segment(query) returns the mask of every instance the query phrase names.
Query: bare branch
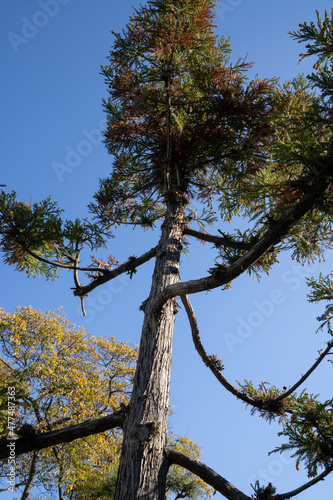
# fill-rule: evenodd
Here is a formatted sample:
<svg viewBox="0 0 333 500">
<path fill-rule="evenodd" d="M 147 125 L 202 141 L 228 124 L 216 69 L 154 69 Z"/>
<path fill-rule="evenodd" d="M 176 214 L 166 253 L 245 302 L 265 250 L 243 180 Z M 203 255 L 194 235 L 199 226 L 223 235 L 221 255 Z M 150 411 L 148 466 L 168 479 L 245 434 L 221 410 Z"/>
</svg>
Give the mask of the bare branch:
<svg viewBox="0 0 333 500">
<path fill-rule="evenodd" d="M 9 485 L 11 486 L 5 487 L 7 488 L 2 488 L 0 489 L 0 493 L 3 492 L 7 491 L 12 490 L 13 486 Z M 25 482 L 19 482 L 21 483 L 16 483 L 14 486 L 15 489 L 21 486 L 24 486 L 25 484 Z"/>
<path fill-rule="evenodd" d="M 234 240 L 231 236 L 222 233 L 221 232 L 222 236 L 216 236 L 198 231 L 192 229 L 187 226 L 184 230 L 184 234 L 187 235 L 192 236 L 203 241 L 214 243 L 216 246 L 220 246 L 242 250 L 247 250 L 251 249 L 257 240 L 257 238 L 253 238 L 251 242 L 238 241 Z"/>
<path fill-rule="evenodd" d="M 249 396 L 236 388 L 222 375 L 221 371 L 223 367 L 216 356 L 212 356 L 207 354 L 201 342 L 197 321 L 191 304 L 187 296 L 185 294 L 181 299 L 187 314 L 191 328 L 193 342 L 198 353 L 205 364 L 212 372 L 217 379 L 225 388 L 239 399 L 254 406 L 262 406 L 259 401 Z"/>
<path fill-rule="evenodd" d="M 275 398 L 274 397 L 274 401 L 279 401 L 287 397 L 295 391 L 311 374 L 318 366 L 325 357 L 329 354 L 333 346 L 333 340 L 329 342 L 328 343 L 326 348 L 321 354 L 316 361 L 310 368 L 292 387 L 282 394 Z"/>
<path fill-rule="evenodd" d="M 266 231 L 262 238 L 244 255 L 234 263 L 228 266 L 220 266 L 209 276 L 200 279 L 169 285 L 161 292 L 159 298 L 156 302 L 156 309 L 160 309 L 165 302 L 174 297 L 209 290 L 229 283 L 240 275 L 254 264 L 258 260 L 273 246 L 280 242 L 282 238 L 286 236 L 288 232 L 317 202 L 325 193 L 330 184 L 329 175 L 320 177 L 322 178 L 316 180 L 307 193 L 303 195 L 299 202 Z M 328 163 L 327 170 L 328 170 L 330 163 Z"/>
<path fill-rule="evenodd" d="M 37 260 L 44 263 L 54 267 L 58 267 L 64 269 L 72 270 L 76 271 L 97 272 L 103 272 L 105 273 L 109 271 L 100 268 L 88 267 L 79 267 L 75 265 L 64 264 L 60 262 L 54 261 L 52 261 L 41 256 L 30 250 L 25 244 L 21 243 L 20 243 L 26 252 Z"/>
<path fill-rule="evenodd" d="M 193 342 L 198 353 L 205 364 L 209 368 L 220 383 L 231 393 L 244 402 L 251 405 L 256 408 L 275 412 L 279 413 L 279 403 L 291 394 L 304 382 L 317 367 L 324 358 L 330 351 L 333 346 L 333 341 L 329 342 L 326 348 L 316 361 L 301 379 L 288 390 L 276 397 L 269 397 L 266 399 L 256 399 L 239 390 L 228 381 L 221 373 L 224 368 L 220 360 L 214 355 L 209 355 L 205 350 L 201 341 L 198 325 L 194 311 L 188 297 L 185 294 L 181 299 L 188 317 L 191 329 Z M 284 409 L 283 411 L 289 413 L 292 411 Z"/>
<path fill-rule="evenodd" d="M 124 411 L 116 412 L 111 415 L 91 420 L 64 428 L 48 432 L 36 434 L 33 437 L 14 439 L 3 437 L 0 440 L 0 459 L 7 459 L 10 452 L 9 446 L 15 447 L 15 455 L 17 456 L 28 452 L 42 449 L 57 445 L 58 444 L 71 442 L 74 440 L 110 430 L 116 427 L 122 427 L 124 416 Z"/>
<path fill-rule="evenodd" d="M 102 270 L 103 274 L 97 277 L 87 285 L 78 287 L 80 288 L 74 290 L 74 295 L 82 297 L 86 295 L 98 286 L 107 282 L 124 273 L 133 271 L 139 266 L 145 263 L 155 256 L 157 251 L 157 247 L 154 247 L 144 254 L 139 257 L 131 257 L 124 263 L 119 266 L 113 270 Z M 97 270 L 100 271 L 100 269 Z"/>
<path fill-rule="evenodd" d="M 229 500 L 251 500 L 251 498 L 243 493 L 221 476 L 202 462 L 186 454 L 170 448 L 166 448 L 166 454 L 170 464 L 178 465 L 188 470 L 199 477 L 208 484 L 214 488 L 226 498 Z"/>
<path fill-rule="evenodd" d="M 333 465 L 332 465 L 320 474 L 315 478 L 306 483 L 300 487 L 287 493 L 283 494 L 279 494 L 273 497 L 274 499 L 275 500 L 287 500 L 292 497 L 297 495 L 302 492 L 314 485 L 318 482 L 324 479 L 327 475 L 333 471 Z"/>
</svg>

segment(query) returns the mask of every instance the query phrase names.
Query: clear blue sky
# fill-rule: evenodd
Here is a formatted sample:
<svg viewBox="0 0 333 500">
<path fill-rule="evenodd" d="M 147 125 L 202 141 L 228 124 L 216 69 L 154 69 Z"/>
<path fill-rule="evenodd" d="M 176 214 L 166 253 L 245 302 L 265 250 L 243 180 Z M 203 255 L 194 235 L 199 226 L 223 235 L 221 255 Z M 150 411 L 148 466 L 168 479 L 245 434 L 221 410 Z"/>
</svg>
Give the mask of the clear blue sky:
<svg viewBox="0 0 333 500">
<path fill-rule="evenodd" d="M 111 167 L 111 160 L 98 139 L 104 118 L 100 102 L 107 93 L 98 67 L 105 62 L 112 40 L 110 30 L 121 31 L 134 7 L 139 7 L 139 0 L 100 0 L 96 2 L 85 0 L 18 0 L 0 3 L 0 39 L 2 59 L 1 148 L 1 183 L 16 191 L 20 200 L 36 202 L 50 195 L 64 209 L 66 218 L 82 217 L 87 214 L 86 208 L 98 186 L 98 178 L 107 175 Z M 206 349 L 221 358 L 226 368 L 224 373 L 231 381 L 249 379 L 258 384 L 264 380 L 280 386 L 292 384 L 308 368 L 327 339 L 323 334 L 315 336 L 316 318 L 322 308 L 306 303 L 305 277 L 332 269 L 333 253 L 327 255 L 326 262 L 310 268 L 299 266 L 286 255 L 260 285 L 248 277 L 241 277 L 228 292 L 217 291 L 192 298 Z M 307 476 L 295 470 L 294 462 L 276 455 L 266 455 L 280 442 L 276 435 L 279 427 L 251 416 L 249 410 L 219 387 L 194 350 L 183 310 L 177 316 L 175 334 L 171 397 L 176 414 L 170 419 L 175 433 L 186 435 L 201 445 L 204 461 L 250 496 L 249 481 L 273 482 L 281 493 L 298 487 Z M 62 306 L 67 317 L 94 335 L 113 335 L 122 341 L 139 342 L 142 317 L 139 306 L 148 295 L 152 264 L 142 267 L 132 280 L 120 279 L 94 292 L 86 302 L 87 318 L 81 316 L 79 301 L 72 296 L 72 276 L 63 273 L 57 282 L 29 279 L 1 263 L 1 307 L 12 313 L 16 306 L 31 306 L 44 311 Z M 299 22 L 315 20 L 315 10 L 331 10 L 329 0 L 282 0 L 275 2 L 264 0 L 220 0 L 216 21 L 218 34 L 230 36 L 235 60 L 246 55 L 255 64 L 252 73 L 264 77 L 280 76 L 284 80 L 292 78 L 299 72 L 311 72 L 311 60 L 298 65 L 299 45 L 290 39 L 288 31 L 297 29 Z M 131 255 L 139 255 L 156 244 L 158 231 L 148 233 L 119 230 L 116 239 L 111 241 L 111 251 L 121 263 Z M 214 255 L 207 246 L 193 243 L 191 255 L 183 260 L 182 279 L 201 277 L 213 263 Z M 325 362 L 308 384 L 310 391 L 323 394 L 323 399 L 331 398 L 332 376 L 329 365 Z M 332 477 L 299 496 L 302 500 L 331 499 Z M 66 172 L 59 173 L 59 164 L 66 166 Z M 4 500 L 15 498 L 10 494 L 4 494 Z"/>
</svg>

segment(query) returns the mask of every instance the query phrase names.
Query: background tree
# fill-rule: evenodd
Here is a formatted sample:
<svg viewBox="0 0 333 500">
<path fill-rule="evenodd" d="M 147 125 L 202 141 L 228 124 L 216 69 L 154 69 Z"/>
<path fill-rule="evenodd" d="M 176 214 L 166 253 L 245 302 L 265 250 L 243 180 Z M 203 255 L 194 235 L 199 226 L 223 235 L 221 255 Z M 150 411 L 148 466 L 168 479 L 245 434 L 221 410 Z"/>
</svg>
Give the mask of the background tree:
<svg viewBox="0 0 333 500">
<path fill-rule="evenodd" d="M 7 386 L 15 387 L 15 415 L 13 421 L 13 431 L 17 436 L 29 438 L 40 432 L 53 430 L 109 414 L 128 403 L 137 355 L 136 349 L 124 343 L 118 343 L 115 338 L 97 338 L 74 326 L 64 316 L 62 311 L 42 313 L 31 308 L 17 308 L 14 314 L 0 312 L 0 361 L 6 368 L 0 387 L 3 397 L 1 403 L 1 436 L 8 435 Z M 121 436 L 115 428 L 112 432 L 99 433 L 70 443 L 51 447 L 41 452 L 34 452 L 20 457 L 16 463 L 17 481 L 18 485 L 25 485 L 21 499 L 28 498 L 32 487 L 38 488 L 50 497 L 65 498 L 110 498 L 114 488 L 119 462 L 119 452 L 121 445 Z M 170 476 L 178 478 L 170 483 L 169 491 L 187 493 L 183 498 L 209 498 L 212 492 L 203 482 L 189 474 L 185 474 L 176 466 Z M 199 447 L 187 438 L 173 438 L 169 445 L 199 458 Z M 6 467 L 4 461 L 4 490 L 6 486 Z"/>
<path fill-rule="evenodd" d="M 14 314 L 2 312 L 0 318 L 0 339 L 1 359 L 11 367 L 10 374 L 13 378 L 15 388 L 24 386 L 24 394 L 15 391 L 16 417 L 15 432 L 18 436 L 30 437 L 40 432 L 55 430 L 64 426 L 77 423 L 106 415 L 128 402 L 137 354 L 135 349 L 127 345 L 116 342 L 115 338 L 97 338 L 85 333 L 83 329 L 77 329 L 60 313 L 42 313 L 31 308 L 18 308 Z M 32 466 L 35 466 L 35 475 L 30 477 L 30 484 L 39 485 L 47 491 L 58 491 L 58 498 L 69 498 L 71 491 L 77 483 L 94 474 L 95 478 L 106 474 L 117 460 L 120 443 L 119 431 L 112 431 L 94 435 L 73 443 L 54 446 L 39 453 L 37 458 L 32 452 L 27 460 L 27 455 L 18 458 L 17 467 L 17 482 L 26 484 Z M 7 425 L 3 425 L 2 436 L 7 434 Z M 6 483 L 6 467 L 3 472 Z"/>
<path fill-rule="evenodd" d="M 138 266 L 155 257 L 155 267 L 150 295 L 141 307 L 145 314 L 138 362 L 129 411 L 123 419 L 124 438 L 115 498 L 164 498 L 167 469 L 171 463 L 178 463 L 206 480 L 227 498 L 248 498 L 224 479 L 183 454 L 166 448 L 167 421 L 173 323 L 176 310 L 175 297 L 180 296 L 188 316 L 196 348 L 206 364 L 225 388 L 268 418 L 284 417 L 295 410 L 294 392 L 304 378 L 287 390 L 254 388 L 249 382 L 237 389 L 222 376 L 223 365 L 216 355 L 208 355 L 201 342 L 197 322 L 187 295 L 228 285 L 246 271 L 258 275 L 269 270 L 282 250 L 291 250 L 294 257 L 303 262 L 320 256 L 331 243 L 331 123 L 330 81 L 331 61 L 330 38 L 332 19 L 327 15 L 309 30 L 304 25 L 294 36 L 311 40 L 324 63 L 310 79 L 319 88 L 320 96 L 316 97 L 302 78 L 282 86 L 273 81 L 247 80 L 245 71 L 250 67 L 243 61 L 229 65 L 230 46 L 226 40 L 217 41 L 212 28 L 214 2 L 207 2 L 184 1 L 178 2 L 153 1 L 134 14 L 122 35 L 118 35 L 110 54 L 110 64 L 103 69 L 110 92 L 110 100 L 104 104 L 109 118 L 104 140 L 115 159 L 111 176 L 103 181 L 90 209 L 100 224 L 79 221 L 62 223 L 59 210 L 51 200 L 29 206 L 16 202 L 14 195 L 2 195 L 2 243 L 8 262 L 33 274 L 40 273 L 53 277 L 55 266 L 74 270 L 75 292 L 82 299 L 95 288 L 124 272 L 134 273 Z M 101 260 L 93 258 L 93 266 L 80 266 L 80 251 L 85 243 L 93 249 L 103 246 L 108 231 L 113 225 L 128 224 L 149 227 L 159 220 L 163 221 L 158 245 L 139 257 L 130 257 L 127 262 L 114 268 L 114 256 Z M 179 283 L 179 262 L 185 235 L 214 243 L 219 248 L 217 260 L 206 277 Z M 248 228 L 232 235 L 221 231 L 219 236 L 207 235 L 202 225 L 213 221 L 218 214 L 225 225 L 234 215 L 241 215 Z M 257 498 L 274 494 L 273 487 L 256 489 Z M 205 210 L 203 216 L 193 211 L 193 201 L 199 199 Z M 86 286 L 79 282 L 78 271 L 87 272 L 90 280 Z M 201 223 L 199 232 L 189 226 L 196 220 Z M 327 457 L 328 465 L 323 475 L 331 471 L 331 457 Z M 328 354 L 331 347 L 329 343 L 319 360 Z M 296 493 L 277 496 L 285 499 Z M 296 404 L 303 404 L 301 395 Z"/>
</svg>

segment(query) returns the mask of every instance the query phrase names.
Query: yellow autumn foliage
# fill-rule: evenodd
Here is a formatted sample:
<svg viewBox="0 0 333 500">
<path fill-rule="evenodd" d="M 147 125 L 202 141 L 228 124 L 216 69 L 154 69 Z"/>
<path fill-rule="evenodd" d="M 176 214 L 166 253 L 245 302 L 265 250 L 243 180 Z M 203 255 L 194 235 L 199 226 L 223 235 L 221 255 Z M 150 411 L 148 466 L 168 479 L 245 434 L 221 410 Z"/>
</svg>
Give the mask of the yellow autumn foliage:
<svg viewBox="0 0 333 500">
<path fill-rule="evenodd" d="M 24 423 L 31 423 L 37 432 L 53 430 L 111 413 L 128 402 L 137 354 L 136 348 L 124 343 L 118 343 L 115 338 L 97 338 L 74 326 L 65 318 L 61 311 L 44 313 L 29 308 L 17 308 L 13 315 L 0 310 L 0 356 L 2 363 L 6 363 L 6 372 L 19 390 L 15 401 L 16 409 L 16 429 Z M 117 459 L 121 442 L 119 431 L 109 431 L 70 443 L 46 449 L 39 453 L 37 483 L 48 489 L 61 487 L 64 494 L 70 492 L 77 482 L 94 472 L 96 478 L 104 476 Z M 1 369 L 0 374 L 1 432 L 6 435 L 6 387 L 8 380 Z M 23 458 L 17 457 L 18 480 L 24 480 L 29 470 L 29 461 L 26 454 Z M 25 389 L 22 394 L 22 383 Z"/>
</svg>

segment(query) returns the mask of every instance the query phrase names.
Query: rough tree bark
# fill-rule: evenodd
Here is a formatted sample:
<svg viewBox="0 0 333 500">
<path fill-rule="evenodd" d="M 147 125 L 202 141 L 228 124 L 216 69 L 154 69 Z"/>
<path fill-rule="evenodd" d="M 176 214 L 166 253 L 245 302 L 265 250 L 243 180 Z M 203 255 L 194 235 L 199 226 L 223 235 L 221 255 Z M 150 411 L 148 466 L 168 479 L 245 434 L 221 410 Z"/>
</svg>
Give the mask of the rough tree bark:
<svg viewBox="0 0 333 500">
<path fill-rule="evenodd" d="M 129 410 L 125 419 L 122 452 L 115 496 L 115 500 L 149 500 L 164 500 L 166 477 L 168 469 L 168 461 L 165 451 L 169 405 L 169 395 L 174 319 L 177 309 L 176 299 L 168 300 L 160 309 L 156 310 L 156 300 L 160 293 L 166 286 L 176 283 L 179 278 L 179 263 L 182 245 L 182 238 L 184 226 L 184 211 L 185 203 L 181 196 L 176 196 L 173 200 L 169 201 L 158 247 L 150 294 L 142 308 L 145 314 L 142 331 L 139 355 Z"/>
</svg>

